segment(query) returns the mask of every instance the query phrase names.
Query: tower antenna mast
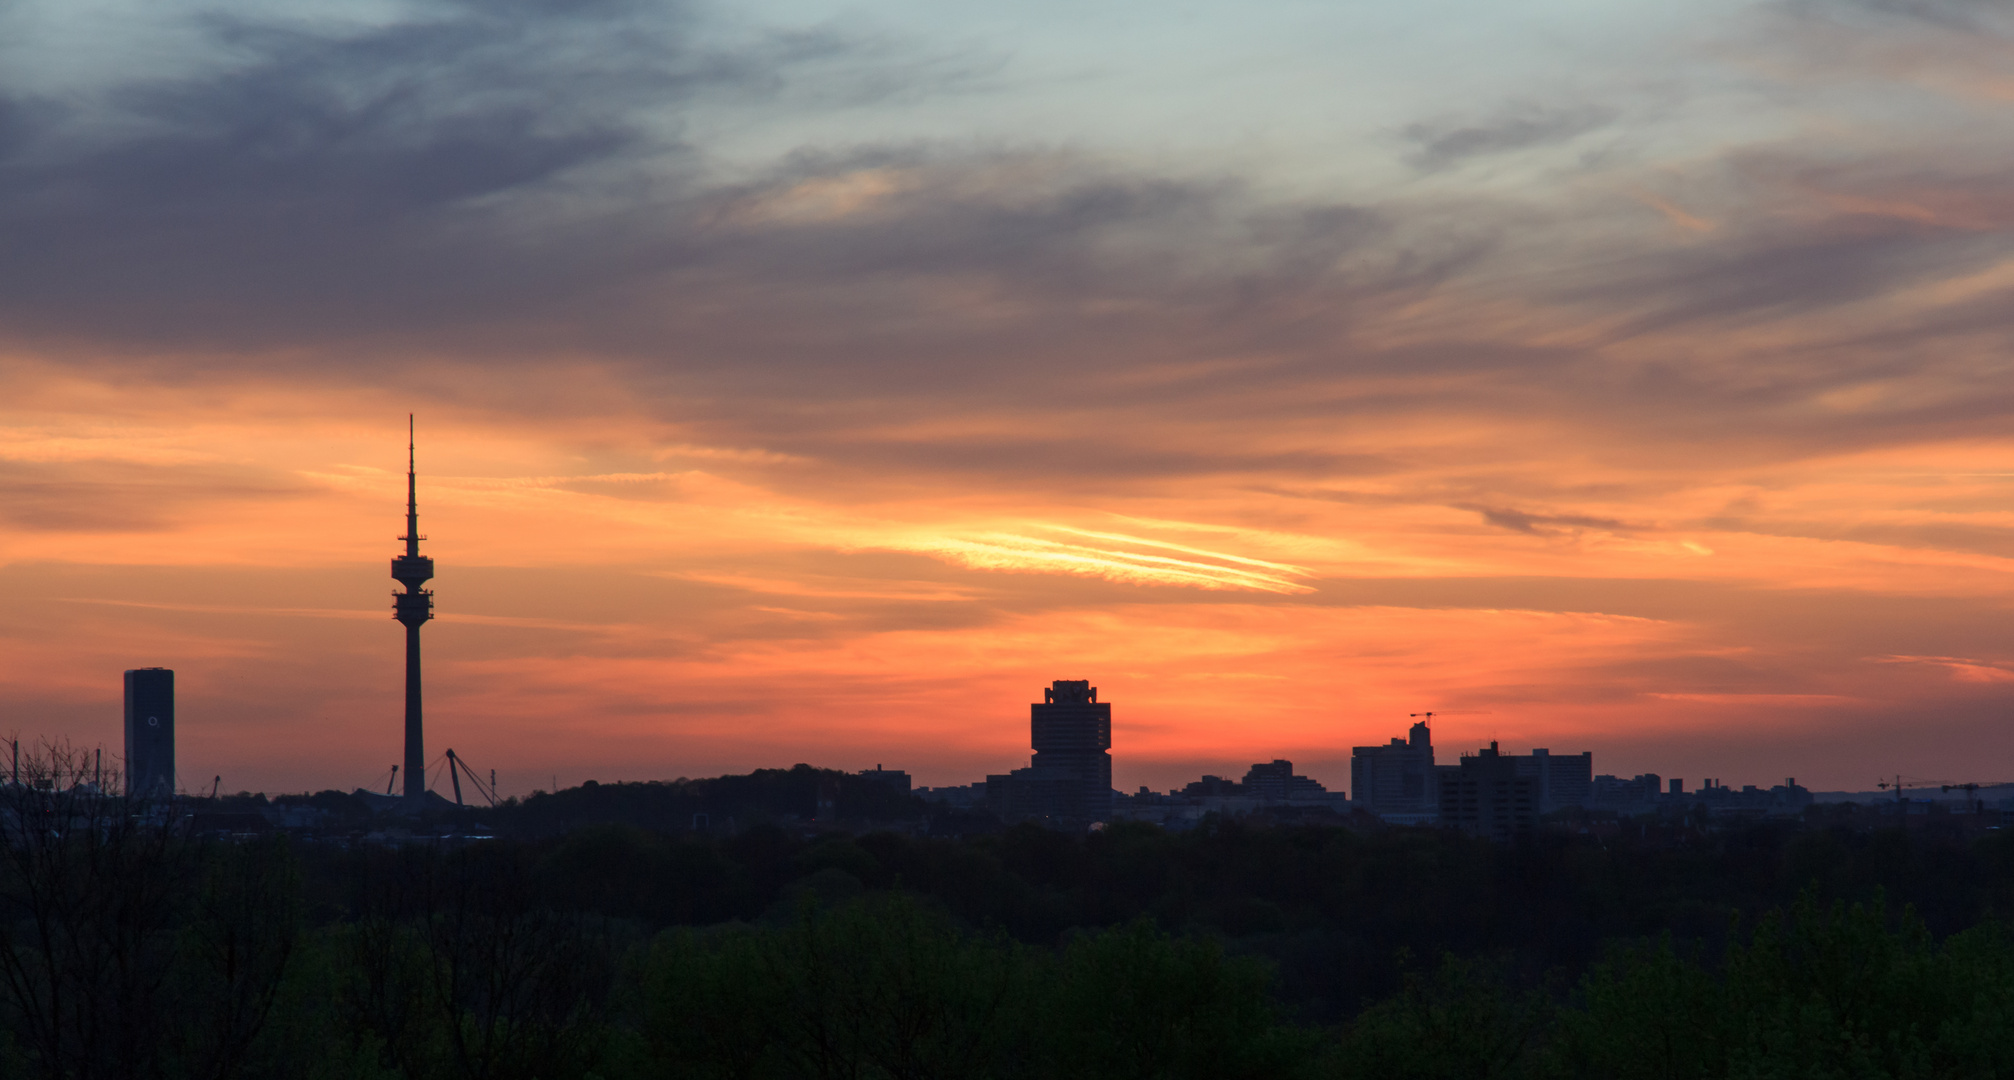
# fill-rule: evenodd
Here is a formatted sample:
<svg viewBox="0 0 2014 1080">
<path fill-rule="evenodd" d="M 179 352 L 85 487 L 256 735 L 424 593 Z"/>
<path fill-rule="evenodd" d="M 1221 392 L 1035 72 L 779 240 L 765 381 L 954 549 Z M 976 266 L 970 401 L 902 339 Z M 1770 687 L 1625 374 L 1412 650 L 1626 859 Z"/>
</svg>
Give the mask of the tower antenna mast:
<svg viewBox="0 0 2014 1080">
<path fill-rule="evenodd" d="M 425 780 L 420 637 L 420 626 L 432 617 L 433 592 L 422 587 L 433 575 L 433 559 L 419 554 L 420 535 L 417 521 L 414 417 L 409 413 L 409 456 L 407 522 L 406 534 L 399 538 L 406 546 L 405 554 L 391 560 L 391 576 L 405 587 L 405 592 L 394 592 L 394 617 L 406 627 L 405 727 L 404 750 L 405 796 L 409 805 L 417 809 L 425 798 Z"/>
</svg>

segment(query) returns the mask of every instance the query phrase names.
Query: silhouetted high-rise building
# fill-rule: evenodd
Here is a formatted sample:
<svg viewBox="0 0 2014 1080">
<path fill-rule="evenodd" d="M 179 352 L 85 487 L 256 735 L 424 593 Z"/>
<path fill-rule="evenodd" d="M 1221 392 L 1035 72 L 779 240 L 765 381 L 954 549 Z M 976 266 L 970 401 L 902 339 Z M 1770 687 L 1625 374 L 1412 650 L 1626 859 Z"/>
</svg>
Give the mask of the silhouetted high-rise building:
<svg viewBox="0 0 2014 1080">
<path fill-rule="evenodd" d="M 175 753 L 174 730 L 175 711 L 174 672 L 170 669 L 156 667 L 124 671 L 124 740 L 126 793 L 132 797 L 153 798 L 171 796 L 175 790 Z"/>
<path fill-rule="evenodd" d="M 1241 782 L 1244 794 L 1261 798 L 1284 799 L 1293 779 L 1292 762 L 1282 759 L 1277 759 L 1269 763 L 1255 763 L 1248 770 Z"/>
<path fill-rule="evenodd" d="M 1501 755 L 1494 741 L 1476 755 L 1463 755 L 1458 766 L 1443 770 L 1439 779 L 1440 825 L 1502 841 L 1534 831 L 1538 814 L 1538 779 L 1520 774 L 1517 759 Z"/>
<path fill-rule="evenodd" d="M 1437 809 L 1436 772 L 1429 728 L 1425 721 L 1413 724 L 1406 739 L 1393 738 L 1386 746 L 1361 746 L 1353 748 L 1350 795 L 1356 804 L 1378 815 L 1431 820 Z"/>
<path fill-rule="evenodd" d="M 1592 752 L 1554 755 L 1544 748 L 1535 748 L 1526 756 L 1503 755 L 1516 763 L 1519 774 L 1535 780 L 1540 814 L 1564 807 L 1585 806 L 1593 795 Z"/>
<path fill-rule="evenodd" d="M 405 586 L 405 592 L 395 594 L 395 618 L 406 627 L 405 727 L 404 763 L 405 778 L 404 795 L 417 806 L 425 797 L 425 766 L 422 715 L 420 626 L 432 617 L 433 591 L 420 587 L 433 576 L 433 559 L 419 555 L 418 542 L 423 539 L 417 528 L 415 455 L 412 434 L 412 419 L 409 415 L 408 508 L 406 534 L 400 538 L 406 545 L 405 555 L 391 559 L 391 576 Z"/>
<path fill-rule="evenodd" d="M 987 777 L 988 802 L 997 814 L 1010 819 L 1045 818 L 1071 826 L 1104 820 L 1111 811 L 1111 705 L 1097 702 L 1097 690 L 1086 680 L 1056 680 L 1044 693 L 1044 703 L 1031 705 L 1031 742 L 1035 752 L 1028 768 Z"/>
</svg>

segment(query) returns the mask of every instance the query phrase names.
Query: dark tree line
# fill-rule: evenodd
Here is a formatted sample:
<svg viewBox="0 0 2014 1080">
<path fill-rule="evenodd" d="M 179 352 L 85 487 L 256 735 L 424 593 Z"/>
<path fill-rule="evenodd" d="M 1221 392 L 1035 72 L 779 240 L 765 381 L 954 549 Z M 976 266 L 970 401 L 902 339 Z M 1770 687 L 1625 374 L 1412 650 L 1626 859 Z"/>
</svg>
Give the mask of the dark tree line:
<svg viewBox="0 0 2014 1080">
<path fill-rule="evenodd" d="M 572 1080 L 660 1077 L 1994 1077 L 2014 1074 L 2014 847 L 2005 836 L 1764 826 L 1719 834 L 1591 840 L 1561 837 L 1507 849 L 1439 832 L 1216 824 L 1181 835 L 1132 826 L 1076 837 L 1026 827 L 972 839 L 804 834 L 766 825 L 719 836 L 606 823 L 475 843 L 392 846 L 206 836 L 179 805 L 101 797 L 60 750 L 0 796 L 0 1076 Z"/>
<path fill-rule="evenodd" d="M 867 777 L 800 764 L 788 769 L 760 769 L 748 774 L 659 782 L 587 783 L 564 791 L 536 793 L 526 799 L 513 799 L 483 817 L 498 833 L 523 837 L 554 836 L 594 824 L 627 824 L 658 831 L 688 831 L 697 824 L 706 831 L 727 831 L 758 824 L 813 819 L 824 801 L 835 818 L 889 822 L 923 818 L 927 807 L 908 793 Z"/>
<path fill-rule="evenodd" d="M 138 804 L 101 796 L 81 755 L 60 746 L 24 762 L 23 779 L 0 792 L 0 1001 L 7 1021 L 0 1051 L 14 1076 L 27 1072 L 85 1080 L 157 1077 L 224 1078 L 240 1076 L 264 1028 L 299 939 L 301 892 L 294 862 L 280 844 L 209 845 L 197 838 L 173 804 Z"/>
</svg>

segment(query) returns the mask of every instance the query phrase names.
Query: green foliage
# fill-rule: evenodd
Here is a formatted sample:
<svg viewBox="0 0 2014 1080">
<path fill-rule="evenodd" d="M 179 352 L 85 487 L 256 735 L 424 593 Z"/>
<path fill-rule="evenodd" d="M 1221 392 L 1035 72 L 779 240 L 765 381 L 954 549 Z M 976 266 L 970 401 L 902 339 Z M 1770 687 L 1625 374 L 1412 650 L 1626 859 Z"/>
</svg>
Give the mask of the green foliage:
<svg viewBox="0 0 2014 1080">
<path fill-rule="evenodd" d="M 92 787 L 8 785 L 0 793 L 0 1061 L 12 1076 L 154 1080 L 233 1077 L 247 1071 L 299 936 L 300 886 L 294 857 L 285 843 L 211 844 L 196 839 L 172 807 L 103 797 Z M 44 775 L 77 775 L 77 762 L 56 747 Z"/>
<path fill-rule="evenodd" d="M 1299 1066 L 1313 1048 L 1310 1040 L 1277 1024 L 1266 966 L 1251 958 L 1227 956 L 1217 941 L 1169 937 L 1144 919 L 1120 928 L 1077 937 L 1064 949 L 1052 980 L 1045 983 L 1038 1012 L 1045 1050 L 1042 1075 L 1100 1080 L 1231 1080 L 1246 1077 L 1278 1077 Z"/>
<path fill-rule="evenodd" d="M 246 1077 L 285 1077 L 294 1080 L 401 1080 L 404 1074 L 383 1064 L 386 1057 L 381 1040 L 352 1028 L 353 1019 L 344 1000 L 356 975 L 349 962 L 348 927 L 331 927 L 302 934 L 246 1068 L 238 1075 Z"/>
<path fill-rule="evenodd" d="M 979 1077 L 1012 1072 L 1025 1027 L 1025 1012 L 1018 1007 L 1033 990 L 1031 961 L 1023 948 L 999 939 L 963 935 L 945 917 L 906 898 L 882 897 L 827 910 L 807 900 L 787 924 L 774 928 L 728 927 L 707 933 L 673 932 L 654 943 L 644 977 L 645 1033 L 654 1075 L 719 1077 L 743 1080 L 758 1077 Z"/>
<path fill-rule="evenodd" d="M 422 850 L 386 854 L 375 867 L 380 873 L 351 922 L 331 932 L 341 976 L 335 1004 L 350 1051 L 374 1047 L 381 1066 L 417 1080 L 567 1080 L 589 1076 L 607 1039 L 606 998 L 615 973 L 615 945 L 605 922 L 554 908 L 537 893 L 523 852 L 508 848 L 474 848 L 445 855 Z"/>
<path fill-rule="evenodd" d="M 972 840 L 800 833 L 762 824 L 717 837 L 605 823 L 529 840 L 396 847 L 202 839 L 172 818 L 53 788 L 29 790 L 0 822 L 0 1076 L 182 1080 L 634 1080 L 659 1077 L 785 1080 L 1313 1078 L 1583 1080 L 2014 1078 L 2014 935 L 1993 913 L 2014 910 L 2014 847 L 2008 839 L 1753 828 L 1662 846 L 1549 840 L 1511 849 L 1420 829 L 1372 834 L 1215 821 L 1187 835 L 1127 824 L 1082 837 L 1022 827 Z M 788 792 L 803 778 L 789 769 L 751 782 Z M 1409 954 L 1440 958 L 1414 971 Z"/>
<path fill-rule="evenodd" d="M 1340 1031 L 1327 1068 L 1337 1078 L 1547 1077 L 1562 1080 L 1985 1080 L 2014 1076 L 2014 937 L 2002 923 L 1986 923 L 1937 943 L 1914 911 L 1891 912 L 1883 901 L 1822 904 L 1809 894 L 1786 910 L 1767 914 L 1748 933 L 1734 935 L 1717 961 L 1698 946 L 1681 948 L 1671 936 L 1614 944 L 1568 996 L 1556 997 L 1521 983 L 1510 966 L 1448 957 L 1431 977 L 1410 976 L 1398 994 L 1373 1004 Z"/>
<path fill-rule="evenodd" d="M 766 976 L 768 942 L 745 927 L 729 927 L 705 934 L 689 930 L 670 931 L 653 945 L 643 973 L 642 1023 L 651 1075 L 748 1080 L 773 1072 L 786 989 Z"/>
<path fill-rule="evenodd" d="M 1650 943 L 1619 944 L 1587 974 L 1579 991 L 1579 1008 L 1562 1011 L 1554 1047 L 1558 1070 L 1568 1076 L 1622 1080 L 1674 1080 L 1727 1075 L 1728 1047 L 1721 1023 L 1728 1010 L 1722 985 L 1705 967 L 1680 956 L 1668 934 Z"/>
<path fill-rule="evenodd" d="M 1944 1004 L 1937 981 L 1936 949 L 1920 922 L 1907 912 L 1891 926 L 1884 903 L 1819 906 L 1807 895 L 1788 913 L 1765 916 L 1747 945 L 1730 948 L 1724 978 L 1730 1071 L 1755 1076 L 1899 1077 L 1920 1075 L 1929 1031 L 1924 1026 Z"/>
<path fill-rule="evenodd" d="M 1329 1064 L 1333 1076 L 1355 1080 L 1488 1080 L 1539 1075 L 1535 1049 L 1554 1018 L 1554 1005 L 1541 991 L 1514 989 L 1507 965 L 1446 956 L 1430 976 L 1409 974 L 1399 994 L 1370 1006 L 1345 1028 Z"/>
<path fill-rule="evenodd" d="M 1056 955 L 998 937 L 961 931 L 943 914 L 906 897 L 883 895 L 827 908 L 808 900 L 782 925 L 671 931 L 653 943 L 643 974 L 642 1017 L 650 1076 L 738 1079 L 843 1077 L 897 1080 L 1015 1076 L 1125 1080 L 1216 1080 L 1285 1076 L 1313 1053 L 1314 1036 L 1276 1023 L 1264 965 L 1227 955 L 1212 941 L 1169 937 L 1145 922 L 1077 937 Z"/>
<path fill-rule="evenodd" d="M 221 847 L 207 853 L 206 868 L 178 937 L 176 962 L 170 970 L 169 986 L 179 1022 L 167 1031 L 165 1054 L 170 1075 L 192 1077 L 227 1077 L 238 1073 L 257 1051 L 256 1042 L 272 1011 L 297 944 L 301 917 L 300 880 L 295 862 L 284 838 Z"/>
<path fill-rule="evenodd" d="M 1618 948 L 1585 977 L 1576 1009 L 1566 1011 L 1556 1035 L 1555 1065 L 1561 1075 L 1625 1080 L 1703 1077 L 1925 1079 L 2014 1077 L 2014 947 L 2002 925 L 1986 924 L 1937 944 L 1911 910 L 1891 915 L 1884 902 L 1822 905 L 1808 895 L 1786 912 L 1770 913 L 1743 942 L 1732 944 L 1718 970 L 1679 954 L 1668 937 L 1653 944 Z"/>
</svg>

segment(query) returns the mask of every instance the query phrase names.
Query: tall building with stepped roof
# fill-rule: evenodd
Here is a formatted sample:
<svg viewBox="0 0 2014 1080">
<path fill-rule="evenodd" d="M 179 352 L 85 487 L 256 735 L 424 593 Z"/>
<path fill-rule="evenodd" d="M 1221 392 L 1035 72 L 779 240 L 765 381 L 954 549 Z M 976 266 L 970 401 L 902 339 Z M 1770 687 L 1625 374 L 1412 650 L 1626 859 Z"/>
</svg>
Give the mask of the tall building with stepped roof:
<svg viewBox="0 0 2014 1080">
<path fill-rule="evenodd" d="M 1031 741 L 1034 752 L 1029 767 L 986 778 L 987 806 L 1006 820 L 1043 820 L 1062 827 L 1079 827 L 1105 820 L 1112 810 L 1111 765 L 1111 704 L 1097 701 L 1098 691 L 1086 680 L 1056 680 L 1044 693 L 1044 702 L 1031 705 Z"/>
</svg>

